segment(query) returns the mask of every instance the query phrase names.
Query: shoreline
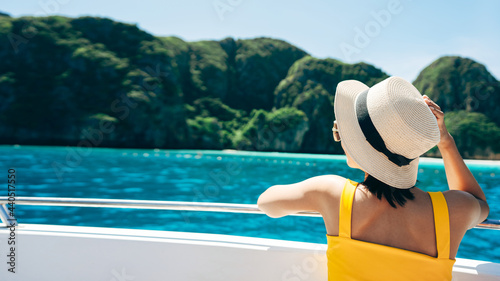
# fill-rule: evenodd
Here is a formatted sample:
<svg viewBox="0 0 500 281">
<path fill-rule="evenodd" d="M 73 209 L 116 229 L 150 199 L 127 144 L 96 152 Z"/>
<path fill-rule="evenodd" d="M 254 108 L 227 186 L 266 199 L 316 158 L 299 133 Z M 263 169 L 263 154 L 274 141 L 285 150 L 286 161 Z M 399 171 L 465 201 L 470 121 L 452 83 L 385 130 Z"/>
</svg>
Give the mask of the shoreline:
<svg viewBox="0 0 500 281">
<path fill-rule="evenodd" d="M 199 149 L 171 149 L 149 148 L 122 148 L 100 147 L 92 147 L 91 149 L 97 149 L 103 151 L 130 150 L 156 153 L 181 154 L 208 155 L 218 155 L 225 154 L 229 156 L 256 156 L 272 158 L 289 159 L 299 159 L 304 158 L 318 160 L 345 160 L 345 154 L 317 154 L 311 153 L 289 152 L 256 151 L 251 151 L 228 149 L 219 150 Z M 11 148 L 15 149 L 24 148 L 59 149 L 74 148 L 78 148 L 74 146 L 59 146 L 37 145 L 1 144 L 0 148 Z M 500 160 L 476 159 L 463 159 L 466 164 L 482 166 L 500 166 Z M 419 164 L 443 164 L 442 158 L 421 156 L 419 159 Z"/>
</svg>

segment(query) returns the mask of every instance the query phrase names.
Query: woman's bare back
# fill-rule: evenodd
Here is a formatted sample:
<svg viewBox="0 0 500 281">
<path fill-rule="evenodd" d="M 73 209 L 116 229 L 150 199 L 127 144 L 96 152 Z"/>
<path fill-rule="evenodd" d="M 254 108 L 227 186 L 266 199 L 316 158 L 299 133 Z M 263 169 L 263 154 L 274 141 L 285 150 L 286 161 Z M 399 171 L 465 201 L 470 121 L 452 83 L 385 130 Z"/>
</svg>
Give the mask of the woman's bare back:
<svg viewBox="0 0 500 281">
<path fill-rule="evenodd" d="M 432 204 L 429 194 L 418 188 L 411 189 L 416 198 L 407 201 L 404 207 L 399 206 L 395 208 L 391 207 L 385 199 L 380 200 L 363 186 L 359 184 L 354 197 L 352 220 L 352 238 L 358 240 L 394 247 L 412 251 L 436 257 L 437 255 Z M 460 211 L 455 201 L 456 194 L 452 194 L 448 191 L 444 193 L 449 206 L 451 235 L 450 250 L 450 258 L 454 260 L 460 242 L 468 227 L 467 219 L 463 217 L 464 209 Z M 343 187 L 343 183 L 340 187 L 336 187 L 330 198 L 330 204 L 325 204 L 326 208 L 322 213 L 325 223 L 326 230 L 329 235 L 338 236 L 338 222 L 339 192 Z"/>
</svg>

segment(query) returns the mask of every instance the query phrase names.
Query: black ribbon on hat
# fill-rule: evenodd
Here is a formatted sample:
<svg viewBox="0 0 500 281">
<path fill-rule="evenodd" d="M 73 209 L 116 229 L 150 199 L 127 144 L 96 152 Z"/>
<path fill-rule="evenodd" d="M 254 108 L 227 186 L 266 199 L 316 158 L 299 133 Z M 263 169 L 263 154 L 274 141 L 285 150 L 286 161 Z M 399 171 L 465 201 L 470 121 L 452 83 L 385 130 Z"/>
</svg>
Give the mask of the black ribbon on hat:
<svg viewBox="0 0 500 281">
<path fill-rule="evenodd" d="M 369 89 L 368 89 L 359 94 L 356 103 L 356 113 L 359 125 L 366 139 L 371 146 L 388 157 L 389 160 L 399 166 L 399 167 L 407 165 L 416 158 L 412 159 L 409 159 L 401 155 L 393 153 L 388 150 L 382 138 L 376 129 L 369 115 L 367 107 L 367 96 Z"/>
</svg>

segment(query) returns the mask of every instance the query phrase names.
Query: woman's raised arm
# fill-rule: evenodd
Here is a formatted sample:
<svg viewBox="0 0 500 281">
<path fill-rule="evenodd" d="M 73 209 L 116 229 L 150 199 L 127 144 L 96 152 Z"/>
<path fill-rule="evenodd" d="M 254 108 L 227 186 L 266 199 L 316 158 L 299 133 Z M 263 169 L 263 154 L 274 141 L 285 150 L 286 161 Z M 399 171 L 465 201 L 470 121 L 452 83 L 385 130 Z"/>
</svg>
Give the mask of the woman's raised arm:
<svg viewBox="0 0 500 281">
<path fill-rule="evenodd" d="M 486 201 L 486 197 L 478 183 L 466 165 L 457 148 L 454 140 L 447 130 L 444 121 L 444 114 L 436 103 L 426 96 L 424 96 L 424 100 L 430 108 L 432 112 L 436 117 L 440 131 L 440 141 L 437 145 L 441 153 L 443 159 L 448 185 L 450 190 L 457 190 L 464 191 L 474 196 L 479 201 L 480 211 L 478 222 L 484 221 L 488 215 L 489 211 L 489 207 Z"/>
</svg>

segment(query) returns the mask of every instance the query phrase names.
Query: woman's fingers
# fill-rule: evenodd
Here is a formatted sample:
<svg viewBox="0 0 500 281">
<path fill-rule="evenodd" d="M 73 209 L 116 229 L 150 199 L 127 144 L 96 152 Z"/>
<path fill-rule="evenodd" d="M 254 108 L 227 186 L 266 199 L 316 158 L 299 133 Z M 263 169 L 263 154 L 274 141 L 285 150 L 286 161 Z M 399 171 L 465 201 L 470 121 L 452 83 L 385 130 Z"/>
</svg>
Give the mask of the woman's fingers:
<svg viewBox="0 0 500 281">
<path fill-rule="evenodd" d="M 440 110 L 440 108 L 435 102 L 431 100 L 428 96 L 424 95 L 423 98 L 424 96 L 424 101 L 429 105 L 431 105 Z"/>
<path fill-rule="evenodd" d="M 431 112 L 435 115 L 438 120 L 439 121 L 443 119 L 444 115 L 439 106 L 428 97 L 429 96 L 424 95 L 424 100 L 431 110 Z"/>
<path fill-rule="evenodd" d="M 443 111 L 441 111 L 440 107 L 435 103 L 428 97 L 424 94 L 424 100 L 436 118 L 438 125 L 440 133 L 440 140 L 438 144 L 438 146 L 443 144 L 447 142 L 449 142 L 449 136 L 450 136 L 445 124 L 444 119 L 444 115 Z"/>
<path fill-rule="evenodd" d="M 430 106 L 428 107 L 432 110 L 430 111 L 433 111 L 437 113 L 444 114 L 440 109 L 433 107 L 435 106 Z"/>
<path fill-rule="evenodd" d="M 443 119 L 444 115 L 443 111 L 441 111 L 440 107 L 427 96 L 425 94 L 423 97 L 424 100 L 431 110 L 431 111 L 440 122 Z"/>
</svg>

